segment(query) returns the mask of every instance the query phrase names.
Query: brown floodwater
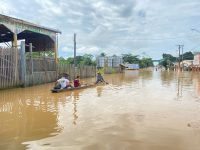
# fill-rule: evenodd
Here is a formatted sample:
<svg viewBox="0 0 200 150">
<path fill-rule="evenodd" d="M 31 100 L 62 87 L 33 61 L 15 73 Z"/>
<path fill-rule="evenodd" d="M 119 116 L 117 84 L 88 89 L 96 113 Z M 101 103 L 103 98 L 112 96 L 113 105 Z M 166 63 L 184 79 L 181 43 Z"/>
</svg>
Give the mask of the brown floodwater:
<svg viewBox="0 0 200 150">
<path fill-rule="evenodd" d="M 6 90 L 0 91 L 0 150 L 21 150 L 25 149 L 32 150 L 200 150 L 200 74 L 196 72 L 186 72 L 182 73 L 162 71 L 127 71 L 123 74 L 119 74 L 105 75 L 105 79 L 111 84 L 98 86 L 82 90 L 58 93 L 51 93 L 50 90 L 54 83 L 31 87 Z M 85 79 L 84 82 L 92 82 L 96 79 Z"/>
</svg>

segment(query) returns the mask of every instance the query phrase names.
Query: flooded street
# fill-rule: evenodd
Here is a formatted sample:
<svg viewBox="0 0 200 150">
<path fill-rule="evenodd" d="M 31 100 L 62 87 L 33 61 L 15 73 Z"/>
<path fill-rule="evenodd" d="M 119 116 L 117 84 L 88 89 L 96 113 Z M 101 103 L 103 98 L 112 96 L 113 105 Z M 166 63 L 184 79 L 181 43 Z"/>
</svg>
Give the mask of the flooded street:
<svg viewBox="0 0 200 150">
<path fill-rule="evenodd" d="M 105 80 L 109 82 L 109 85 L 102 85 L 86 89 L 69 92 L 51 93 L 50 90 L 53 84 L 40 85 L 23 89 L 23 88 L 0 91 L 0 150 L 19 150 L 23 149 L 38 150 L 200 150 L 200 74 L 196 72 L 187 72 L 181 73 L 161 71 L 127 71 L 123 74 L 105 75 Z M 90 83 L 96 79 L 83 80 Z"/>
</svg>

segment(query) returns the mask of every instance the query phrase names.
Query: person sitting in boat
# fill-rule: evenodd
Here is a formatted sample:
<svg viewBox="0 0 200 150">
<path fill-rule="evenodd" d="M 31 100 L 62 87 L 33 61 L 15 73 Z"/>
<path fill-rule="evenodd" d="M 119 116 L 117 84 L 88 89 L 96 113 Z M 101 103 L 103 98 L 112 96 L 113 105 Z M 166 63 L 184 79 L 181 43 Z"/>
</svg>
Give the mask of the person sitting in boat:
<svg viewBox="0 0 200 150">
<path fill-rule="evenodd" d="M 62 89 L 66 88 L 71 87 L 70 84 L 69 80 L 65 77 L 62 77 L 56 81 L 54 89 Z"/>
<path fill-rule="evenodd" d="M 97 75 L 97 79 L 95 83 L 97 84 L 100 83 L 104 83 L 108 84 L 103 78 L 101 74 L 101 73 L 98 72 Z"/>
<path fill-rule="evenodd" d="M 79 77 L 80 78 L 78 75 L 74 80 L 74 87 L 78 87 L 81 86 L 80 81 Z"/>
</svg>

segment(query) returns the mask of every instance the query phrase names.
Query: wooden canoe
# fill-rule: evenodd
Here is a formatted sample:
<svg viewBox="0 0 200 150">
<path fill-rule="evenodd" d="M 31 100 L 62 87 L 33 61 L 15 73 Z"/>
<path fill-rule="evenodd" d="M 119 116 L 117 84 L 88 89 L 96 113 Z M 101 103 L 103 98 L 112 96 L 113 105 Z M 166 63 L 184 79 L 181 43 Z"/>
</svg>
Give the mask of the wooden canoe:
<svg viewBox="0 0 200 150">
<path fill-rule="evenodd" d="M 61 89 L 51 89 L 52 93 L 56 93 L 64 91 L 71 91 L 75 90 L 84 89 L 89 87 L 96 86 L 96 84 L 85 84 L 87 85 L 82 85 L 79 87 L 72 87 Z"/>
</svg>

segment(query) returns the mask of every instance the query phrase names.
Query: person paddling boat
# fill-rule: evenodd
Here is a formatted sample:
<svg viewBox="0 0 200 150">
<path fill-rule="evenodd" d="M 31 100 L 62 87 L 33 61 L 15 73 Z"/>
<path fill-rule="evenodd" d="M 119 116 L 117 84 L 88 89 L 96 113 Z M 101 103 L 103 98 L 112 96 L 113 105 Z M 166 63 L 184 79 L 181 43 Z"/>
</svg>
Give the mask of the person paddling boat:
<svg viewBox="0 0 200 150">
<path fill-rule="evenodd" d="M 102 83 L 106 83 L 107 84 L 109 83 L 105 81 L 101 74 L 101 73 L 98 72 L 97 74 L 97 78 L 95 84 Z"/>
</svg>

